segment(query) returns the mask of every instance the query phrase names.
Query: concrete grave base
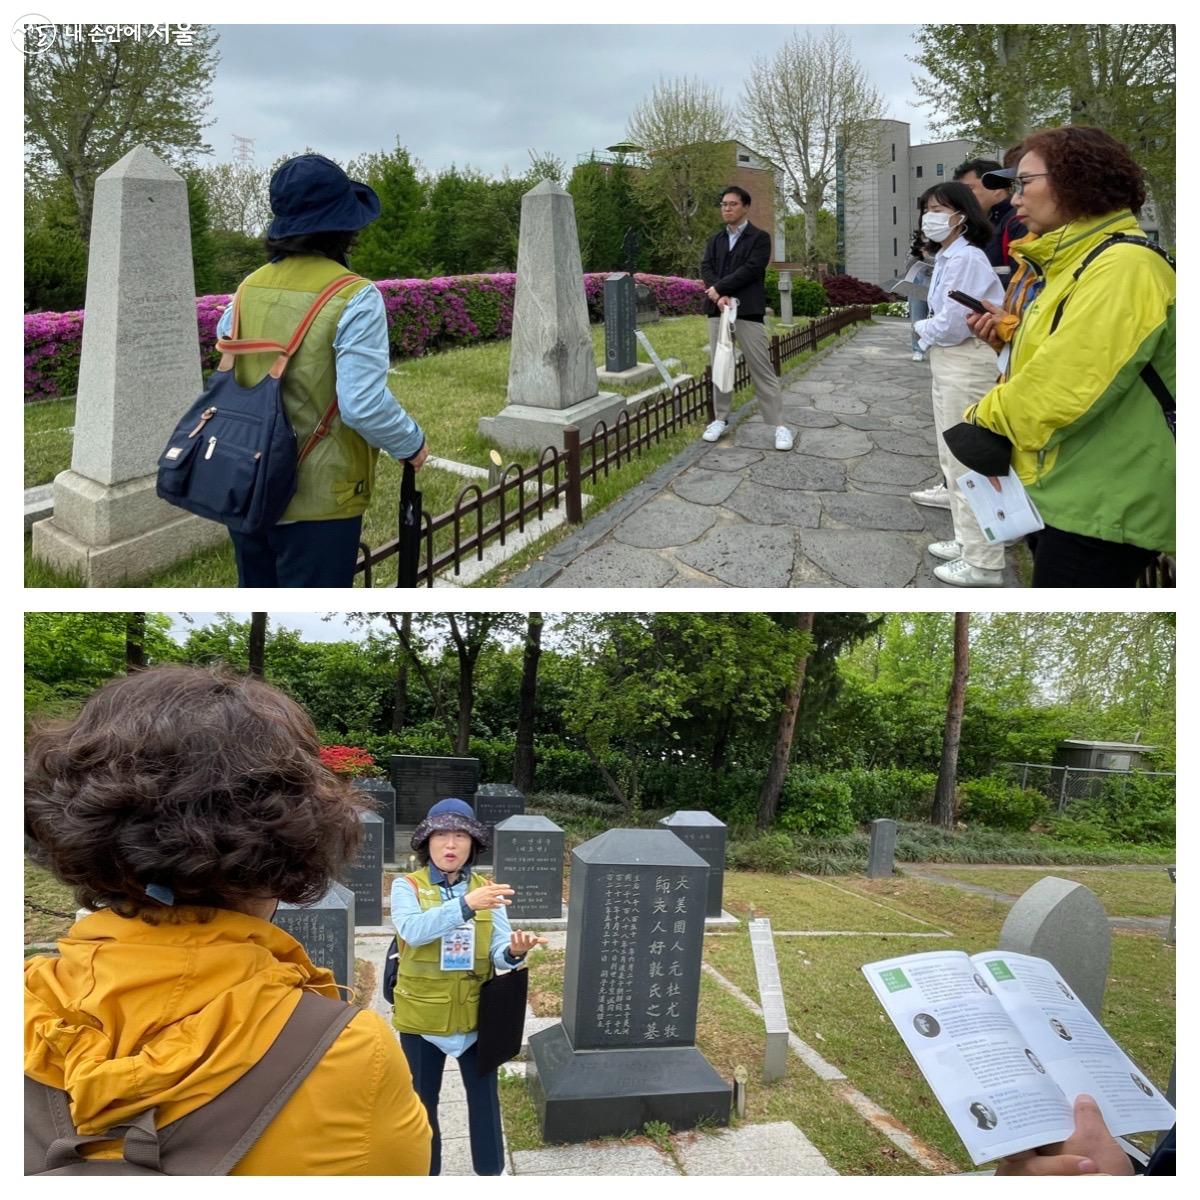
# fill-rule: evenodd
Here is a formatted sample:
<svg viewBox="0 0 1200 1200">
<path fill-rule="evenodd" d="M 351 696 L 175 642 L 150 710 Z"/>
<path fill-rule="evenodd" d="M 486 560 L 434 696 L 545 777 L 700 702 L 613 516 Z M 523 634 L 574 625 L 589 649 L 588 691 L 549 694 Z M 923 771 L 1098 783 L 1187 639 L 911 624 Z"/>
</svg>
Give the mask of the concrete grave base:
<svg viewBox="0 0 1200 1200">
<path fill-rule="evenodd" d="M 88 586 L 109 586 L 138 583 L 203 549 L 228 541 L 225 527 L 166 504 L 155 496 L 155 476 L 148 476 L 109 487 L 69 470 L 57 476 L 54 486 L 54 516 L 32 525 L 32 546 L 34 558 L 61 572 L 79 572 Z"/>
<path fill-rule="evenodd" d="M 564 429 L 570 425 L 578 426 L 582 441 L 591 437 L 595 424 L 601 420 L 611 426 L 626 406 L 626 398 L 618 393 L 602 392 L 563 409 L 551 409 L 511 403 L 494 417 L 483 417 L 478 421 L 477 432 L 507 449 L 542 449 L 548 446 L 564 448 Z"/>
<path fill-rule="evenodd" d="M 729 1124 L 732 1090 L 695 1047 L 574 1051 L 561 1023 L 530 1037 L 531 1062 L 526 1077 L 538 1113 L 543 1141 L 555 1143 L 573 1143 L 640 1129 L 649 1121 L 661 1121 L 674 1130 L 689 1129 L 706 1120 L 722 1125 Z"/>
<path fill-rule="evenodd" d="M 598 367 L 597 373 L 599 384 L 606 386 L 632 386 L 655 379 L 661 379 L 655 364 L 639 362 L 633 367 L 620 371 L 609 371 Z M 664 360 L 664 364 L 671 373 L 682 364 L 675 358 Z"/>
<path fill-rule="evenodd" d="M 660 379 L 658 383 L 627 398 L 626 405 L 627 412 L 632 413 L 642 403 L 646 401 L 655 400 L 665 392 L 672 391 L 676 387 L 686 387 L 694 378 L 691 374 L 672 375 L 672 382 L 669 386 Z"/>
</svg>

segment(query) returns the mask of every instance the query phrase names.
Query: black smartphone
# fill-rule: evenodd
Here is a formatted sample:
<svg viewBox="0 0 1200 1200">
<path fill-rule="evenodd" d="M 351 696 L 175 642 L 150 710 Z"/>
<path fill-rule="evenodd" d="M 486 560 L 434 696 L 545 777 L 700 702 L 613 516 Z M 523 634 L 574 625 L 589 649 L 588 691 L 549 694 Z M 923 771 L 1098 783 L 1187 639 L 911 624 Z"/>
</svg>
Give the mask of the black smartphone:
<svg viewBox="0 0 1200 1200">
<path fill-rule="evenodd" d="M 955 290 L 951 290 L 947 294 L 949 298 L 981 315 L 986 314 L 988 310 L 983 305 L 979 300 L 963 292 Z"/>
</svg>

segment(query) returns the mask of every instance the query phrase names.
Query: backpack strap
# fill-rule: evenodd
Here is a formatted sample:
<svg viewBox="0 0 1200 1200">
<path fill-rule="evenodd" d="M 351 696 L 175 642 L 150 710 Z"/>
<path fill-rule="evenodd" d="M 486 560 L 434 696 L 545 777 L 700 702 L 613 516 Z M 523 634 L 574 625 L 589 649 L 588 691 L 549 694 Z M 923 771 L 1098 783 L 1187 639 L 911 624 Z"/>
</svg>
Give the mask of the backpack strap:
<svg viewBox="0 0 1200 1200">
<path fill-rule="evenodd" d="M 317 297 L 286 345 L 263 339 L 238 339 L 240 301 L 244 284 L 239 287 L 234 299 L 230 337 L 217 339 L 216 346 L 222 356 L 217 369 L 224 372 L 232 368 L 234 355 L 275 351 L 279 356 L 268 372 L 275 378 L 280 378 L 318 314 L 328 301 L 341 290 L 362 277 L 349 272 L 332 281 Z"/>
<path fill-rule="evenodd" d="M 155 1109 L 146 1110 L 130 1121 L 98 1135 L 78 1136 L 70 1119 L 66 1093 L 26 1078 L 26 1174 L 37 1173 L 80 1160 L 79 1148 L 88 1143 L 110 1140 L 124 1130 L 124 1155 L 127 1162 L 169 1175 L 227 1175 L 248 1151 L 359 1010 L 351 1005 L 305 991 L 278 1036 L 258 1063 L 214 1099 L 161 1130 L 155 1128 Z M 44 1135 L 52 1128 L 56 1136 L 52 1140 Z"/>
</svg>

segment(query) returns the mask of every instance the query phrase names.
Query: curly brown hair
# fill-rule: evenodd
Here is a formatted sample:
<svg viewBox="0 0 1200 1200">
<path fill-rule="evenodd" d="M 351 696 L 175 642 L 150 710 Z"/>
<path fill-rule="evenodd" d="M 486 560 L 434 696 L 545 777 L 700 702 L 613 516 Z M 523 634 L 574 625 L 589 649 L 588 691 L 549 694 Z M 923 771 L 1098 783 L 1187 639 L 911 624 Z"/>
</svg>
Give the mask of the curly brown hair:
<svg viewBox="0 0 1200 1200">
<path fill-rule="evenodd" d="M 1118 210 L 1129 209 L 1137 216 L 1147 199 L 1143 172 L 1123 144 L 1101 129 L 1087 126 L 1068 125 L 1039 131 L 1026 138 L 1020 146 L 1022 153 L 1034 152 L 1043 158 L 1060 209 L 1071 219 L 1102 215 Z"/>
<path fill-rule="evenodd" d="M 297 904 L 317 900 L 357 849 L 366 799 L 321 764 L 317 734 L 304 708 L 280 691 L 256 678 L 237 676 L 224 669 L 162 666 L 112 680 L 92 695 L 74 721 L 38 728 L 31 735 L 26 754 L 25 829 L 27 854 L 74 889 L 79 904 L 157 922 L 173 912 L 147 895 L 146 887 L 155 884 L 172 889 L 176 905 L 240 909 L 244 902 L 273 898 Z"/>
</svg>

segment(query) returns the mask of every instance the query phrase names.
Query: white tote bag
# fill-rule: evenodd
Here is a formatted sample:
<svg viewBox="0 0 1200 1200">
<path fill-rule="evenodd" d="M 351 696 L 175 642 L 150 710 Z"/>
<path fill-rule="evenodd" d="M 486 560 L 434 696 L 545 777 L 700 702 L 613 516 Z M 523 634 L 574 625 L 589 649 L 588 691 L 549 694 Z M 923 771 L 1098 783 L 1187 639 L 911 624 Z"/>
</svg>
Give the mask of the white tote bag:
<svg viewBox="0 0 1200 1200">
<path fill-rule="evenodd" d="M 732 393 L 735 389 L 736 358 L 732 335 L 736 319 L 737 301 L 732 301 L 728 306 L 722 309 L 717 341 L 712 361 L 712 378 L 714 389 L 724 394 Z"/>
</svg>

